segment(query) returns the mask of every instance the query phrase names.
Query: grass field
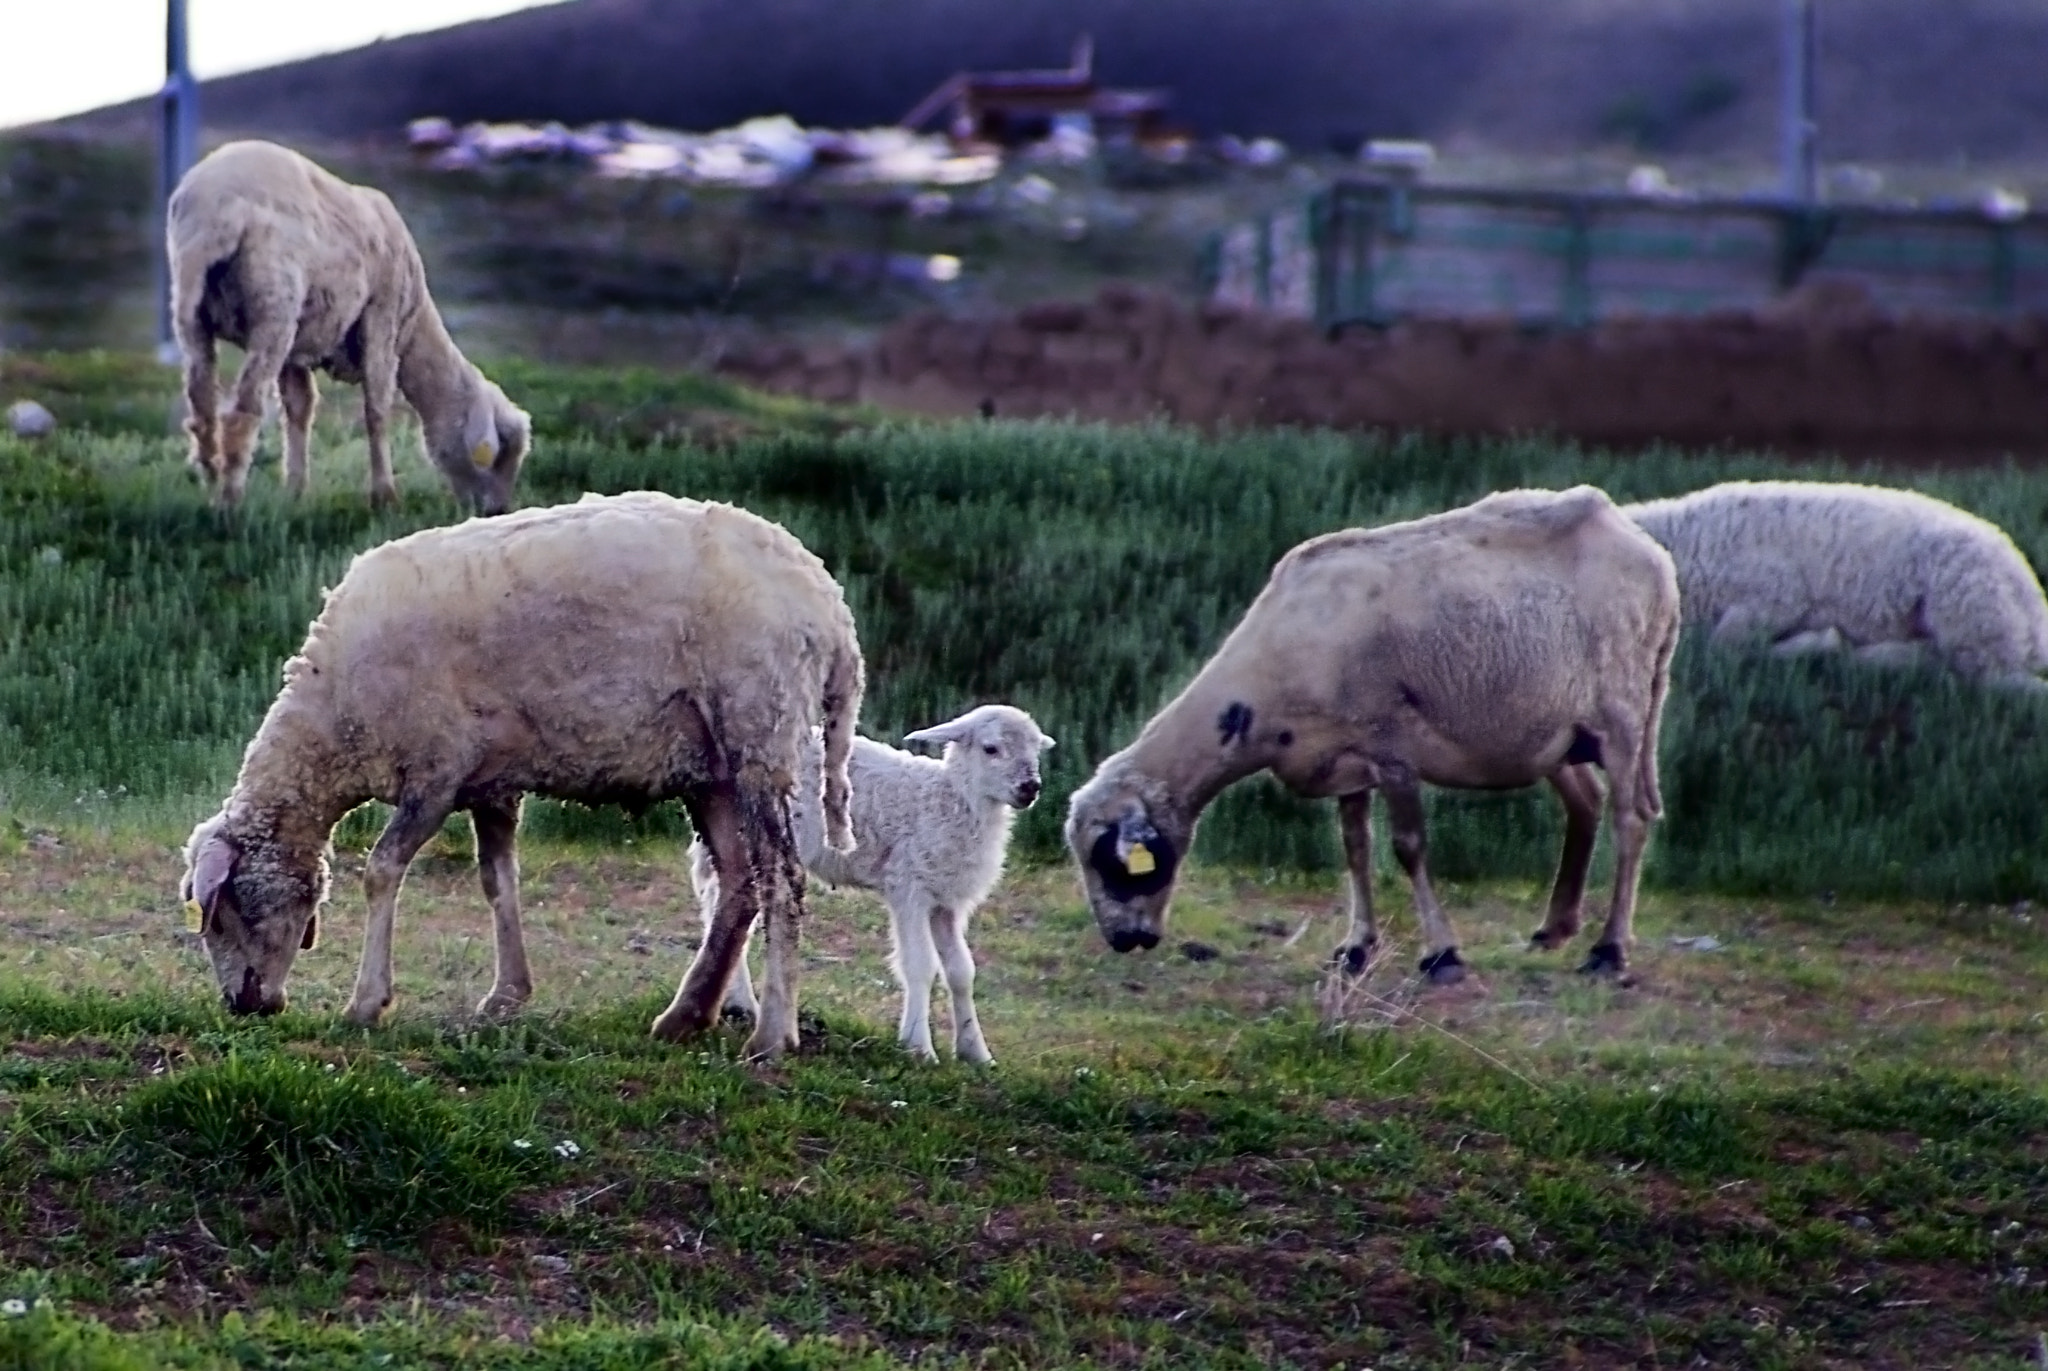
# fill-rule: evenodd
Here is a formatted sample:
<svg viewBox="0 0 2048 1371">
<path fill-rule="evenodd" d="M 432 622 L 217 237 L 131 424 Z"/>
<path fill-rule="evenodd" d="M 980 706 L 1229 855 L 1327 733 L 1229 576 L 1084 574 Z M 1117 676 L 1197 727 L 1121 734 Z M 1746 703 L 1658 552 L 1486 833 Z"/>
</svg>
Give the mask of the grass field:
<svg viewBox="0 0 2048 1371">
<path fill-rule="evenodd" d="M 289 510 L 267 464 L 239 521 L 206 512 L 167 435 L 169 375 L 116 358 L 7 358 L 0 388 L 32 378 L 68 429 L 41 446 L 0 439 L 0 1011 L 0 1367 L 1486 1366 L 2024 1367 L 2048 1324 L 2048 1020 L 2039 708 L 1928 677 L 1682 654 L 1663 758 L 1669 814 L 1654 840 L 1634 983 L 1592 986 L 1523 945 L 1556 851 L 1544 797 L 1435 798 L 1434 856 L 1476 976 L 1462 988 L 1425 992 L 1401 946 L 1357 989 L 1325 982 L 1321 963 L 1341 932 L 1330 815 L 1247 785 L 1212 812 L 1168 941 L 1151 956 L 1113 958 L 1052 851 L 1067 791 L 1213 648 L 1285 546 L 1324 528 L 1426 512 L 1504 485 L 1594 481 L 1632 497 L 1775 468 L 1735 456 L 1614 458 L 1559 448 L 1012 425 L 890 427 L 688 379 L 502 368 L 539 427 L 526 501 L 645 486 L 737 500 L 790 524 L 847 583 L 871 666 L 866 728 L 887 737 L 989 697 L 1024 704 L 1058 737 L 1045 800 L 1020 823 L 1013 873 L 975 922 L 982 1013 L 999 1066 L 914 1068 L 895 1051 L 882 910 L 866 897 L 818 892 L 806 936 L 804 1051 L 772 1070 L 740 1066 L 734 1029 L 679 1050 L 644 1036 L 692 949 L 677 818 L 532 806 L 524 858 L 537 997 L 526 1016 L 493 1028 L 468 1017 L 489 976 L 488 916 L 452 825 L 407 884 L 395 1017 L 375 1033 L 343 1028 L 368 812 L 344 824 L 329 937 L 297 966 L 292 1012 L 262 1023 L 229 1022 L 176 912 L 177 843 L 215 805 L 319 598 L 357 549 L 449 515 L 435 478 L 408 455 L 401 515 L 369 515 L 351 391 L 331 397 L 310 500 Z M 1927 487 L 1996 519 L 2048 563 L 2048 476 L 2012 470 L 1946 474 Z M 1404 889 L 1385 873 L 1395 938 L 1408 934 Z"/>
</svg>

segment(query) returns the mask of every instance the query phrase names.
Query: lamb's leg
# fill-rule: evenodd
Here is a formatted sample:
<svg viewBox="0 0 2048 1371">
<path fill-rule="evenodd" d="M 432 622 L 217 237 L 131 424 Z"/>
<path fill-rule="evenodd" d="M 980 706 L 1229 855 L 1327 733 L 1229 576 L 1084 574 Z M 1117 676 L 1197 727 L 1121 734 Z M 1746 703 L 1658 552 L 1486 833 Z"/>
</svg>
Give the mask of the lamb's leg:
<svg viewBox="0 0 2048 1371">
<path fill-rule="evenodd" d="M 1566 810 L 1566 828 L 1562 851 L 1545 922 L 1532 936 L 1533 945 L 1542 949 L 1558 949 L 1571 939 L 1580 928 L 1585 890 L 1597 836 L 1602 794 L 1593 764 L 1568 765 L 1549 777 Z"/>
<path fill-rule="evenodd" d="M 532 980 L 523 941 L 516 844 L 520 805 L 516 799 L 507 806 L 478 805 L 471 808 L 471 821 L 476 839 L 479 879 L 493 912 L 495 965 L 493 987 L 475 1009 L 479 1016 L 498 1017 L 516 1012 L 531 996 Z"/>
<path fill-rule="evenodd" d="M 374 509 L 396 507 L 398 496 L 391 468 L 386 424 L 397 400 L 395 335 L 381 320 L 366 314 L 363 324 L 363 374 L 362 387 L 365 431 L 369 463 L 369 502 Z"/>
<path fill-rule="evenodd" d="M 708 847 L 719 876 L 717 900 L 703 939 L 669 1007 L 652 1022 L 651 1033 L 669 1041 L 708 1030 L 716 1020 L 719 1006 L 744 952 L 758 906 L 758 883 L 744 834 L 738 795 L 727 785 L 706 790 L 689 802 L 689 815 L 700 838 Z"/>
<path fill-rule="evenodd" d="M 316 382 L 310 368 L 289 363 L 279 373 L 279 389 L 284 421 L 284 479 L 287 492 L 294 497 L 303 495 L 307 487 L 309 433 L 317 409 L 318 393 Z"/>
<path fill-rule="evenodd" d="M 453 807 L 451 798 L 405 796 L 370 854 L 365 873 L 365 889 L 368 907 L 364 947 L 353 994 L 344 1018 L 359 1025 L 373 1025 L 392 1001 L 392 942 L 397 897 L 407 868 L 419 849 L 439 831 Z"/>
<path fill-rule="evenodd" d="M 700 837 L 692 842 L 690 850 L 691 877 L 706 937 L 709 935 L 720 890 L 719 878 L 708 847 Z M 738 968 L 731 980 L 724 999 L 723 1013 L 752 1019 L 758 1016 L 758 1006 L 751 983 L 750 954 L 751 929 L 742 946 Z"/>
<path fill-rule="evenodd" d="M 1349 891 L 1349 927 L 1343 944 L 1336 951 L 1334 959 L 1348 975 L 1362 975 L 1369 965 L 1377 940 L 1372 888 L 1373 877 L 1371 817 L 1372 791 L 1366 790 L 1339 798 L 1339 820 L 1346 860 Z"/>
<path fill-rule="evenodd" d="M 932 984 L 940 969 L 940 948 L 934 943 L 941 909 L 919 889 L 893 891 L 887 902 L 890 914 L 892 946 L 891 965 L 903 997 L 899 1022 L 899 1043 L 912 1055 L 928 1062 L 937 1059 L 930 1029 L 930 1005 Z"/>
<path fill-rule="evenodd" d="M 956 1058 L 965 1062 L 985 1065 L 993 1060 L 982 1033 L 973 999 L 975 964 L 966 940 L 967 912 L 935 904 L 931 910 L 929 930 L 944 968 L 954 1028 Z"/>
<path fill-rule="evenodd" d="M 244 361 L 237 375 L 232 404 L 221 420 L 219 463 L 220 480 L 215 501 L 226 509 L 236 506 L 242 499 L 268 395 L 277 387 L 281 373 L 288 361 L 305 293 L 303 283 L 284 272 L 262 282 L 244 283 L 263 303 L 261 314 L 251 323 Z"/>
<path fill-rule="evenodd" d="M 1457 950 L 1455 934 L 1433 891 L 1426 869 L 1426 842 L 1424 809 L 1419 782 L 1406 776 L 1399 783 L 1386 786 L 1395 855 L 1412 882 L 1415 909 L 1426 949 L 1418 967 L 1437 985 L 1457 983 L 1465 977 L 1465 968 Z"/>
<path fill-rule="evenodd" d="M 800 935 L 804 909 L 805 873 L 797 856 L 786 794 L 763 795 L 747 806 L 746 836 L 761 886 L 760 906 L 765 924 L 765 978 L 756 1026 L 744 1049 L 748 1058 L 767 1059 L 800 1046 L 797 1004 Z"/>
</svg>

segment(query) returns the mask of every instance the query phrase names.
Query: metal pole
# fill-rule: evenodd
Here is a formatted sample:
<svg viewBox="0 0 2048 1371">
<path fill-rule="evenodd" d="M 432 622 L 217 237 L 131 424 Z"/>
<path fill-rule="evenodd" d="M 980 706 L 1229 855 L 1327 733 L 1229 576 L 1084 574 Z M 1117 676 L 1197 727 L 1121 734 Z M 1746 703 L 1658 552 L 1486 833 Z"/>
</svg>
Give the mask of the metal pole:
<svg viewBox="0 0 2048 1371">
<path fill-rule="evenodd" d="M 1817 29 L 1815 0 L 1784 0 L 1781 57 L 1781 157 L 1782 195 L 1797 204 L 1813 204 L 1817 195 L 1817 125 L 1815 107 Z"/>
<path fill-rule="evenodd" d="M 171 315 L 169 270 L 163 238 L 170 195 L 196 158 L 198 115 L 198 88 L 190 71 L 185 0 L 167 0 L 166 55 L 166 80 L 159 93 L 160 132 L 155 249 L 158 296 L 158 356 L 168 363 L 176 358 L 176 344 Z"/>
</svg>

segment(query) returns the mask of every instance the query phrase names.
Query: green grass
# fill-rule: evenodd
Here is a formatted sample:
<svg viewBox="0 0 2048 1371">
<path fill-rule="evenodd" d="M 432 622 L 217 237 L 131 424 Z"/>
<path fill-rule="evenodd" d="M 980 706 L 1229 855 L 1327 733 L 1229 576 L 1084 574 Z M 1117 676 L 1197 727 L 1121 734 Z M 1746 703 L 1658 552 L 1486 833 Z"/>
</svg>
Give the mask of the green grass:
<svg viewBox="0 0 2048 1371">
<path fill-rule="evenodd" d="M 343 1026 L 369 811 L 344 824 L 328 938 L 296 965 L 291 1011 L 258 1023 L 228 1020 L 175 906 L 176 842 L 217 804 L 325 585 L 365 546 L 450 514 L 436 478 L 407 453 L 402 514 L 367 513 L 353 393 L 337 387 L 321 423 L 313 495 L 292 509 L 266 464 L 239 519 L 206 512 L 166 431 L 169 374 L 107 355 L 24 358 L 67 425 L 55 440 L 0 448 L 0 1110 L 0 1367 L 255 1367 L 1259 1367 L 2024 1365 L 2048 1320 L 2048 939 L 2042 938 L 2039 707 L 1930 676 L 1682 652 L 1662 758 L 1669 813 L 1655 840 L 1632 985 L 1592 985 L 1524 946 L 1556 848 L 1547 796 L 1435 797 L 1434 860 L 1475 979 L 1449 993 L 1418 985 L 1402 948 L 1359 989 L 1319 980 L 1340 929 L 1329 813 L 1248 784 L 1211 813 L 1166 946 L 1147 958 L 1108 955 L 1053 855 L 1065 794 L 1213 649 L 1285 547 L 1323 528 L 1416 515 L 1504 485 L 1596 481 L 1624 498 L 1779 470 L 1757 458 L 1593 455 L 1552 446 L 998 424 L 890 426 L 683 377 L 507 367 L 507 385 L 537 416 L 527 503 L 643 486 L 740 501 L 791 526 L 847 584 L 871 667 L 865 726 L 886 737 L 990 697 L 1024 704 L 1057 736 L 1046 798 L 1020 820 L 1014 872 L 975 920 L 980 1003 L 998 1068 L 915 1067 L 896 1050 L 880 907 L 848 893 L 815 891 L 805 935 L 804 1050 L 774 1069 L 741 1065 L 736 1028 L 678 1048 L 645 1033 L 690 953 L 677 817 L 533 805 L 522 859 L 536 1001 L 505 1026 L 468 1017 L 489 978 L 489 917 L 454 829 L 415 864 L 399 926 L 397 1012 L 372 1033 Z M 1926 486 L 2004 523 L 2038 564 L 2048 555 L 2048 478 L 2014 470 L 1948 474 Z M 1390 937 L 1408 937 L 1402 884 L 1387 873 Z"/>
<path fill-rule="evenodd" d="M 866 727 L 889 737 L 991 698 L 1030 708 L 1057 739 L 1048 786 L 1057 798 L 1125 740 L 1218 643 L 1287 546 L 1328 528 L 1419 515 L 1503 486 L 1596 481 L 1624 499 L 1783 470 L 1759 458 L 1657 454 L 1624 460 L 1540 442 L 1470 443 L 1278 433 L 1203 440 L 1187 432 L 1021 424 L 881 426 L 697 378 L 510 367 L 506 382 L 536 412 L 538 439 L 522 493 L 529 504 L 643 487 L 740 502 L 790 526 L 847 585 L 871 668 Z M 372 517 L 356 492 L 363 461 L 344 388 L 328 410 L 315 497 L 291 510 L 264 470 L 244 518 L 224 525 L 200 506 L 150 400 L 138 421 L 113 399 L 131 370 L 112 358 L 36 362 L 73 396 L 78 425 L 42 445 L 0 439 L 0 621 L 0 771 L 17 811 L 47 818 L 63 810 L 201 814 L 221 793 L 320 597 L 358 549 L 449 515 L 446 497 L 417 461 L 401 463 L 411 502 L 399 518 Z M 2048 716 L 2039 702 L 1970 689 L 1940 675 L 1870 671 L 1843 663 L 1749 660 L 1682 644 L 1661 761 L 1670 811 L 1653 844 L 1648 879 L 1673 888 L 2015 900 L 2048 893 L 2048 751 L 2036 745 Z M 1449 877 L 1528 877 L 1551 862 L 1560 828 L 1553 800 L 1534 792 L 1434 797 L 1433 861 Z M 1219 862 L 1290 870 L 1326 870 L 1337 857 L 1329 815 L 1260 781 L 1229 792 L 1203 825 L 1201 854 Z M 1952 474 L 1915 482 L 2002 523 L 2038 563 L 2048 563 L 2048 477 L 2012 470 Z M 628 830 L 615 819 L 541 806 L 534 826 L 561 835 L 681 832 L 672 809 Z M 1023 851 L 1054 851 L 1061 806 L 1049 803 L 1019 825 Z"/>
</svg>

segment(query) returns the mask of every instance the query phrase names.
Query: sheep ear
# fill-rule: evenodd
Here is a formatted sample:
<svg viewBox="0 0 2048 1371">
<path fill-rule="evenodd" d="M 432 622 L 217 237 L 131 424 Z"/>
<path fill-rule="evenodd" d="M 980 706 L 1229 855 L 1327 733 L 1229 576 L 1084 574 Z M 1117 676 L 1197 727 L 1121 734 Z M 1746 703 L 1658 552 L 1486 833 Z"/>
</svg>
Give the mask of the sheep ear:
<svg viewBox="0 0 2048 1371">
<path fill-rule="evenodd" d="M 1050 749 L 1056 746 L 1056 740 L 1050 736 L 1041 734 L 1039 746 L 1041 751 Z"/>
<path fill-rule="evenodd" d="M 208 837 L 193 856 L 187 907 L 188 917 L 196 908 L 198 926 L 194 931 L 203 933 L 215 924 L 220 897 L 233 873 L 239 854 L 233 843 L 215 833 Z"/>
<path fill-rule="evenodd" d="M 905 742 L 943 744 L 957 741 L 966 736 L 970 727 L 963 719 L 956 719 L 945 723 L 907 733 L 904 737 Z"/>
<path fill-rule="evenodd" d="M 505 402 L 500 409 L 496 425 L 501 455 L 509 455 L 515 463 L 522 462 L 529 449 L 531 440 L 531 419 L 526 411 Z"/>
<path fill-rule="evenodd" d="M 301 950 L 313 950 L 318 942 L 319 922 L 317 908 L 309 917 L 301 940 Z"/>
<path fill-rule="evenodd" d="M 466 419 L 463 434 L 463 445 L 473 465 L 480 470 L 486 470 L 494 464 L 498 455 L 500 440 L 495 418 L 494 408 L 488 392 L 479 392 Z"/>
</svg>

